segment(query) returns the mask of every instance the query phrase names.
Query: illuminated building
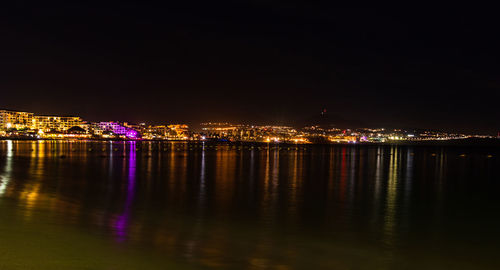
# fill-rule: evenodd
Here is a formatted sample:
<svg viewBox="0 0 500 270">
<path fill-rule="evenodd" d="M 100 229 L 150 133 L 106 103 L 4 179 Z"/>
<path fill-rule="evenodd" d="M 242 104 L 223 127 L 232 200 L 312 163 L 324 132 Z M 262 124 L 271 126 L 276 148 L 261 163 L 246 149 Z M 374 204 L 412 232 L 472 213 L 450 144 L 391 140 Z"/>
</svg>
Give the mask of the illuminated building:
<svg viewBox="0 0 500 270">
<path fill-rule="evenodd" d="M 104 131 L 108 131 L 112 132 L 117 135 L 121 135 L 126 137 L 129 138 L 139 138 L 141 134 L 137 131 L 133 129 L 120 124 L 121 123 L 115 122 L 99 122 L 98 125 L 99 129 L 103 130 Z"/>
<path fill-rule="evenodd" d="M 132 129 L 139 132 L 139 134 L 143 135 L 147 130 L 146 129 L 146 124 L 144 123 L 137 124 L 133 124 L 128 122 L 123 122 L 121 125 L 128 128 Z"/>
<path fill-rule="evenodd" d="M 233 125 L 226 123 L 203 123 L 202 125 L 203 135 L 207 138 L 220 139 L 234 141 L 246 141 L 269 142 L 307 143 L 308 141 L 298 131 L 291 127 L 285 126 L 271 126 L 237 125 Z"/>
<path fill-rule="evenodd" d="M 167 137 L 169 139 L 188 139 L 190 135 L 189 132 L 189 126 L 185 124 L 173 124 L 167 126 L 169 130 Z"/>
<path fill-rule="evenodd" d="M 20 129 L 32 129 L 34 126 L 34 115 L 33 113 L 17 111 L 5 110 L 0 110 L 0 129 L 6 130 L 11 128 Z"/>
<path fill-rule="evenodd" d="M 143 138 L 150 139 L 162 139 L 167 138 L 168 135 L 170 130 L 167 126 L 163 125 L 157 125 L 153 126 L 148 126 L 145 130 L 142 135 Z"/>
<path fill-rule="evenodd" d="M 34 116 L 35 122 L 34 120 L 35 125 L 34 128 L 38 130 L 45 132 L 64 132 L 68 130 L 73 127 L 79 127 L 88 130 L 88 126 L 85 123 L 80 117 L 66 116 Z"/>
<path fill-rule="evenodd" d="M 355 136 L 329 136 L 329 140 L 332 142 L 343 143 L 355 143 L 360 140 Z M 366 141 L 366 138 L 365 139 Z"/>
<path fill-rule="evenodd" d="M 140 130 L 143 139 L 154 139 L 177 140 L 186 140 L 191 137 L 188 125 L 183 124 L 161 125 L 150 125 L 146 126 L 144 123 L 139 125 L 132 125 L 128 124 L 123 126 L 130 127 L 138 127 L 132 129 L 136 130 Z"/>
</svg>

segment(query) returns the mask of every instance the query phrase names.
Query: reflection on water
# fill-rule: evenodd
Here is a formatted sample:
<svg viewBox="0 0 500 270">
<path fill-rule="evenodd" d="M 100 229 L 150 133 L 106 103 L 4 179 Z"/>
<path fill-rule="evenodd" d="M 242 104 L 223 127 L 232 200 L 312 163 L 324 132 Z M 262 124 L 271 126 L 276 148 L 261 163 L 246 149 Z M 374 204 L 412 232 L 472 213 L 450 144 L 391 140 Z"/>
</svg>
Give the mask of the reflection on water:
<svg viewBox="0 0 500 270">
<path fill-rule="evenodd" d="M 123 212 L 117 216 L 115 221 L 112 223 L 115 230 L 116 235 L 116 239 L 119 243 L 125 241 L 127 233 L 128 226 L 130 215 L 130 209 L 134 195 L 135 191 L 136 171 L 136 142 L 130 142 L 128 153 L 128 177 L 127 182 L 126 197 Z"/>
<path fill-rule="evenodd" d="M 4 194 L 5 193 L 11 177 L 12 167 L 13 146 L 13 142 L 9 139 L 6 143 L 5 156 L 6 156 L 5 165 L 2 173 L 0 179 L 0 196 Z"/>
<path fill-rule="evenodd" d="M 201 143 L 8 141 L 0 141 L 0 211 L 11 214 L 11 221 L 0 220 L 0 229 L 7 226 L 12 231 L 23 224 L 36 231 L 41 226 L 54 238 L 58 238 L 59 228 L 71 228 L 74 234 L 110 243 L 130 252 L 129 256 L 146 260 L 141 250 L 161 262 L 167 260 L 194 267 L 245 269 L 316 269 L 320 268 L 349 269 L 381 268 L 386 269 L 496 268 L 500 266 L 494 256 L 500 236 L 500 221 L 497 217 L 500 202 L 496 193 L 499 186 L 499 149 L 441 147 L 367 146 L 224 145 Z M 0 240 L 9 234 L 7 230 L 0 230 Z M 22 255 L 25 250 L 10 250 Z"/>
</svg>

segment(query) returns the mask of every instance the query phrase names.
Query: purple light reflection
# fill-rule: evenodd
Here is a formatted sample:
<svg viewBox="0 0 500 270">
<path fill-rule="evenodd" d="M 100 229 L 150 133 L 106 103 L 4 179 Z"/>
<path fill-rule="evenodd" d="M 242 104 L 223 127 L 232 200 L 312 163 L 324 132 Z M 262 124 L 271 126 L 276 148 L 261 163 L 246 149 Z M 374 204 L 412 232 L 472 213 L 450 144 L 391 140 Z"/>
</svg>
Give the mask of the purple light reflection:
<svg viewBox="0 0 500 270">
<path fill-rule="evenodd" d="M 130 210 L 132 202 L 134 197 L 135 191 L 136 165 L 136 141 L 130 142 L 128 161 L 129 159 L 128 167 L 128 171 L 127 194 L 123 211 L 112 223 L 112 226 L 115 231 L 115 240 L 120 243 L 126 241 L 128 235 L 127 231 L 130 224 Z"/>
</svg>

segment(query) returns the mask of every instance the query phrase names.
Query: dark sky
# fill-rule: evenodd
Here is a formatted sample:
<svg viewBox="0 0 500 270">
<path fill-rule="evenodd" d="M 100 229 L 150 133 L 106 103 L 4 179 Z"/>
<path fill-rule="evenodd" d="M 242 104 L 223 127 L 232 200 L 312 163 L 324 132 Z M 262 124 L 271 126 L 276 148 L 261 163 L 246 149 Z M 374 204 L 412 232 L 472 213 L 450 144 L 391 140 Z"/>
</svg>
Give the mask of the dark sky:
<svg viewBox="0 0 500 270">
<path fill-rule="evenodd" d="M 81 116 L 88 120 L 119 120 L 159 122 L 187 122 L 193 124 L 209 120 L 248 123 L 280 123 L 298 125 L 325 108 L 333 118 L 371 127 L 388 126 L 434 128 L 495 133 L 500 129 L 499 97 L 500 79 L 500 26 L 495 9 L 451 6 L 440 7 L 398 6 L 377 9 L 341 8 L 315 1 L 260 1 L 180 1 L 176 4 L 156 4 L 145 1 L 104 2 L 100 1 L 13 1 L 0 9 L 0 107 L 31 111 L 43 114 L 69 114 Z"/>
</svg>

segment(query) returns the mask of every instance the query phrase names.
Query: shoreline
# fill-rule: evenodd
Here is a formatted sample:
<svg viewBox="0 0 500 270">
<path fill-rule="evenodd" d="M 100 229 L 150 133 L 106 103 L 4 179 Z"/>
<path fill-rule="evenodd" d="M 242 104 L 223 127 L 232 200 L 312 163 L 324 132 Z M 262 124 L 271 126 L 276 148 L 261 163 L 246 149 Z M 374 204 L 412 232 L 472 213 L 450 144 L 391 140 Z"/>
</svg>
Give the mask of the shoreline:
<svg viewBox="0 0 500 270">
<path fill-rule="evenodd" d="M 289 146 L 293 145 L 308 146 L 334 146 L 338 145 L 349 146 L 387 146 L 391 145 L 404 146 L 485 146 L 500 147 L 500 138 L 473 138 L 461 139 L 439 140 L 423 140 L 401 141 L 379 142 L 358 142 L 354 143 L 340 142 L 330 142 L 297 143 L 287 142 L 269 142 L 247 141 L 225 141 L 209 140 L 205 141 L 197 140 L 164 140 L 144 139 L 130 140 L 118 138 L 114 139 L 98 139 L 94 138 L 90 139 L 70 139 L 40 138 L 18 138 L 0 137 L 0 141 L 47 141 L 70 142 L 149 142 L 153 142 L 157 143 L 164 142 L 178 143 L 182 142 L 187 143 L 200 143 L 226 145 L 247 145 L 251 144 L 260 145 L 270 145 L 274 146 L 278 145 Z"/>
</svg>

